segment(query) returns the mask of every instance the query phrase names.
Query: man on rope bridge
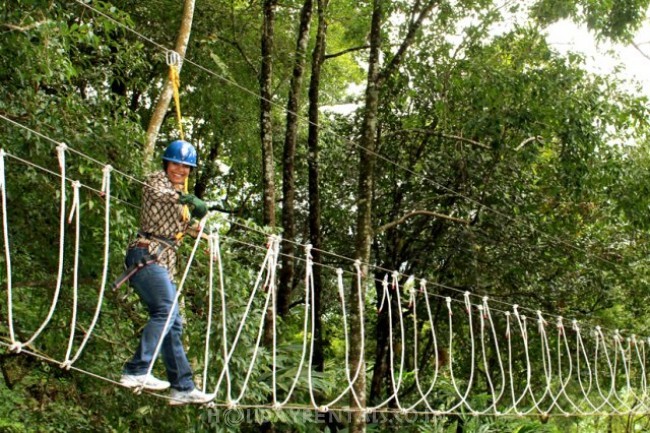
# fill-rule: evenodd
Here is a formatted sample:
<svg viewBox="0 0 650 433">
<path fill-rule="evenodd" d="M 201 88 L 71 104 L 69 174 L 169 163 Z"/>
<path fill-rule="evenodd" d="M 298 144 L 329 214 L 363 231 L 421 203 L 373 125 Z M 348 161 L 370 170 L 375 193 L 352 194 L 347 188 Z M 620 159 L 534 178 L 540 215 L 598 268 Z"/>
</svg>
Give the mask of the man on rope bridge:
<svg viewBox="0 0 650 433">
<path fill-rule="evenodd" d="M 149 176 L 143 189 L 143 202 L 139 231 L 136 239 L 130 243 L 125 261 L 127 268 L 114 284 L 115 289 L 128 280 L 131 284 L 148 310 L 149 320 L 142 332 L 139 345 L 132 359 L 126 363 L 120 382 L 126 387 L 153 390 L 163 390 L 171 387 L 171 405 L 198 404 L 209 402 L 213 397 L 196 389 L 193 380 L 193 374 L 182 343 L 182 321 L 176 299 L 176 286 L 173 281 L 176 265 L 176 250 L 184 235 L 191 228 L 191 217 L 202 219 L 207 213 L 207 205 L 195 196 L 187 193 L 187 180 L 192 169 L 197 166 L 197 151 L 191 144 L 182 140 L 175 140 L 167 147 L 163 156 L 163 169 Z M 159 348 L 166 368 L 168 381 L 159 380 L 151 374 L 151 369 Z M 187 206 L 192 207 L 191 213 Z"/>
</svg>

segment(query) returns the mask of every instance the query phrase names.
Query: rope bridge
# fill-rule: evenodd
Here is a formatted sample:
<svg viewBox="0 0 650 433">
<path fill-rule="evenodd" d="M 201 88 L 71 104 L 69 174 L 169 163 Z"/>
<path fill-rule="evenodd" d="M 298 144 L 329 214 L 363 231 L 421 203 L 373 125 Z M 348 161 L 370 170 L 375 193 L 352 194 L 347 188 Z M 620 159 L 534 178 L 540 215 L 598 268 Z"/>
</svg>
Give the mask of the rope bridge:
<svg viewBox="0 0 650 433">
<path fill-rule="evenodd" d="M 437 294 L 440 285 L 393 272 L 374 282 L 377 298 L 360 293 L 363 280 L 360 261 L 350 262 L 349 268 L 333 268 L 312 262 L 310 245 L 303 245 L 301 290 L 303 302 L 291 319 L 301 327 L 298 333 L 275 315 L 277 271 L 282 238 L 271 234 L 262 245 L 249 244 L 206 229 L 208 221 L 204 217 L 178 286 L 175 304 L 182 295 L 201 243 L 206 242 L 209 255 L 206 286 L 208 311 L 203 342 L 201 388 L 215 396 L 212 406 L 331 411 L 356 411 L 443 415 L 453 414 L 490 415 L 584 415 L 648 413 L 649 405 L 647 379 L 647 340 L 552 316 L 513 305 L 506 309 L 495 307 L 498 303 L 466 292 L 457 298 Z M 111 180 L 113 173 L 123 174 L 106 164 L 102 168 L 102 185 L 98 191 L 66 176 L 66 154 L 72 148 L 57 144 L 58 174 L 0 149 L 0 186 L 6 286 L 6 323 L 0 327 L 1 344 L 14 353 L 26 353 L 119 386 L 116 370 L 109 375 L 77 366 L 99 326 L 109 274 L 119 272 L 109 269 L 111 233 L 111 203 L 119 200 L 111 196 Z M 58 262 L 55 287 L 47 313 L 33 332 L 16 329 L 12 255 L 6 173 L 8 158 L 60 177 L 58 190 L 59 218 Z M 83 187 L 102 194 L 104 206 L 102 270 L 90 325 L 78 336 L 80 227 L 83 217 L 78 190 Z M 365 362 L 352 363 L 350 303 L 361 312 L 359 352 L 370 356 L 375 341 L 368 332 L 380 317 L 388 317 L 387 393 L 368 402 L 356 393 L 354 384 L 366 373 Z M 324 320 L 336 325 L 344 346 L 329 356 L 324 372 L 313 369 L 315 349 L 314 266 L 321 266 L 329 288 L 336 295 Z M 243 300 L 228 288 L 228 270 L 222 256 L 222 241 L 240 244 L 263 254 Z M 45 332 L 65 333 L 67 340 L 65 354 L 60 360 L 39 350 L 38 341 Z M 66 309 L 59 301 L 64 290 L 72 292 L 69 329 L 52 329 L 51 322 L 58 309 Z M 267 384 L 270 401 L 261 402 L 252 393 L 261 381 Z M 72 261 L 72 287 L 64 287 L 64 263 Z M 66 238 L 66 225 L 74 224 L 73 239 Z M 282 349 L 290 341 L 293 345 L 288 358 Z M 72 260 L 66 257 L 65 245 L 72 246 Z M 270 325 L 271 343 L 263 344 Z M 68 205 L 69 187 L 73 197 Z M 165 394 L 152 394 L 165 400 Z"/>
</svg>

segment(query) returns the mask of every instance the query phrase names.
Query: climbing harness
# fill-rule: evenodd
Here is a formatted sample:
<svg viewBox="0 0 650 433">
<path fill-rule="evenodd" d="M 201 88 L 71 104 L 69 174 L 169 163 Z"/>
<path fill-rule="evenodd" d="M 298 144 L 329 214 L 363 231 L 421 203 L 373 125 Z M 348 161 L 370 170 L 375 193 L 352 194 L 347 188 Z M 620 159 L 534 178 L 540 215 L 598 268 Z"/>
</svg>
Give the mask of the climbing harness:
<svg viewBox="0 0 650 433">
<path fill-rule="evenodd" d="M 138 272 L 146 266 L 157 262 L 158 258 L 156 254 L 151 255 L 144 255 L 136 264 L 132 265 L 124 270 L 124 271 L 111 285 L 112 290 L 116 291 L 122 285 L 126 282 Z"/>
<path fill-rule="evenodd" d="M 159 257 L 161 257 L 164 253 L 170 249 L 176 250 L 178 246 L 177 242 L 171 239 L 144 232 L 138 232 L 137 237 L 139 239 L 145 239 L 142 241 L 136 241 L 131 248 L 148 248 L 149 244 L 149 240 L 154 240 L 160 243 L 160 244 L 156 253 L 143 255 L 138 262 L 126 268 L 123 272 L 111 285 L 112 290 L 115 291 L 146 266 L 157 262 Z"/>
</svg>

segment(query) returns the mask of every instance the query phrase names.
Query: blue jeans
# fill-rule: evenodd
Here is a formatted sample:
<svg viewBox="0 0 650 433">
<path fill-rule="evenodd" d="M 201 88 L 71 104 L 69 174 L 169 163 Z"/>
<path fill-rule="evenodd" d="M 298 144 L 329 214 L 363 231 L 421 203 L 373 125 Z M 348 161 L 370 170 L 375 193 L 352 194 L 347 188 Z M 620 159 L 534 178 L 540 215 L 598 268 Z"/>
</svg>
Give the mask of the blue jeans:
<svg viewBox="0 0 650 433">
<path fill-rule="evenodd" d="M 173 305 L 176 294 L 176 287 L 171 280 L 167 269 L 155 263 L 146 266 L 130 278 L 130 282 L 148 310 L 149 320 L 143 330 L 139 345 L 133 357 L 125 366 L 124 374 L 137 375 L 146 374 L 166 321 Z M 161 349 L 162 357 L 166 368 L 167 376 L 172 388 L 182 391 L 189 391 L 195 388 L 192 378 L 193 374 L 182 343 L 182 320 L 176 304 L 169 326 L 165 331 Z M 130 248 L 126 257 L 126 265 L 131 266 L 149 253 L 146 248 Z"/>
</svg>

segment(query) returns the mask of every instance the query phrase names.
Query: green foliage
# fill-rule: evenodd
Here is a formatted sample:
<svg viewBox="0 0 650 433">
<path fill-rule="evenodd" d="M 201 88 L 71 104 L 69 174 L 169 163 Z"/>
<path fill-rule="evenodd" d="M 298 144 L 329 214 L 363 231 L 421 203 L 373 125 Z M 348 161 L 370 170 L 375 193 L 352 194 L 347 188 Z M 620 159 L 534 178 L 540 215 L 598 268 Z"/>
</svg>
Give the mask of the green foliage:
<svg viewBox="0 0 650 433">
<path fill-rule="evenodd" d="M 548 24 L 558 20 L 570 18 L 584 23 L 601 38 L 610 38 L 615 40 L 630 41 L 636 31 L 643 23 L 646 17 L 646 12 L 650 4 L 648 0 L 593 1 L 588 0 L 541 0 L 534 2 L 530 14 L 542 24 Z"/>
<path fill-rule="evenodd" d="M 535 22 L 494 38 L 487 29 L 503 20 L 492 1 L 442 2 L 394 76 L 381 88 L 378 143 L 381 155 L 374 186 L 373 227 L 378 228 L 395 221 L 411 210 L 426 209 L 472 221 L 468 226 L 418 216 L 373 235 L 373 263 L 451 286 L 577 318 L 598 319 L 604 324 L 647 335 L 649 266 L 647 244 L 649 171 L 647 98 L 622 91 L 616 80 L 587 73 L 580 55 L 561 57 L 547 45 Z M 71 1 L 1 1 L 0 18 L 0 114 L 139 179 L 146 169 L 139 157 L 149 114 L 166 74 L 163 53 L 122 26 Z M 265 295 L 254 298 L 250 316 L 243 316 L 263 253 L 247 245 L 263 245 L 270 228 L 258 227 L 261 209 L 258 111 L 259 1 L 198 2 L 188 56 L 181 75 L 181 101 L 188 137 L 199 148 L 200 166 L 191 179 L 197 196 L 235 211 L 236 217 L 215 217 L 209 222 L 224 235 L 223 259 L 229 316 L 225 331 L 231 339 L 243 323 L 240 342 L 231 362 L 234 392 L 240 390 L 253 353 Z M 264 421 L 273 421 L 278 431 L 323 431 L 323 424 L 289 411 L 256 410 L 245 424 L 216 426 L 207 411 L 197 408 L 170 409 L 154 397 L 137 395 L 35 359 L 1 353 L 4 386 L 0 387 L 0 431 L 256 431 Z M 6 160 L 9 243 L 13 263 L 14 321 L 21 337 L 36 329 L 45 317 L 53 297 L 58 266 L 60 179 L 9 156 Z M 320 121 L 322 226 L 326 250 L 346 257 L 351 255 L 357 188 L 357 122 L 323 109 Z M 94 189 L 82 189 L 78 344 L 93 315 L 102 271 L 105 201 L 101 196 L 102 166 L 69 151 L 66 155 L 67 176 Z M 562 418 L 546 420 L 461 416 L 408 419 L 392 416 L 370 421 L 367 431 L 440 432 L 537 432 L 625 430 L 624 420 Z M 97 331 L 77 365 L 116 378 L 147 318 L 136 296 L 125 288 L 106 297 Z M 649 1 L 567 1 L 539 0 L 532 5 L 532 18 L 543 25 L 568 17 L 585 23 L 601 37 L 628 40 L 644 17 Z M 209 361 L 208 386 L 213 386 L 222 365 L 222 323 L 213 323 L 211 357 L 205 361 L 202 341 L 208 317 L 207 279 L 209 256 L 200 250 L 184 290 L 188 354 L 197 372 Z M 326 402 L 340 393 L 345 372 L 345 336 L 334 272 L 324 267 L 323 318 L 325 369 L 312 378 L 319 398 Z M 181 1 L 92 1 L 92 7 L 170 47 L 180 20 Z M 137 227 L 140 184 L 113 172 L 112 185 L 109 279 L 120 272 L 125 247 Z M 274 74 L 274 130 L 279 157 L 285 114 L 282 109 L 291 71 L 298 0 L 278 6 Z M 328 11 L 328 55 L 366 45 L 372 3 L 331 1 Z M 346 89 L 364 82 L 366 50 L 356 49 L 326 61 L 321 86 L 323 107 L 357 100 Z M 53 321 L 36 343 L 38 349 L 60 359 L 66 350 L 70 319 L 74 225 L 66 223 L 62 294 Z M 59 173 L 54 142 L 0 120 L 0 145 L 6 152 Z M 278 370 L 280 397 L 297 374 L 304 339 L 301 302 L 279 325 Z M 267 405 L 272 382 L 270 349 L 262 348 L 253 367 L 245 404 Z M 306 122 L 300 121 L 297 165 L 297 219 L 301 242 L 307 234 Z M 407 26 L 412 1 L 388 2 L 383 58 L 390 59 Z M 446 410 L 456 397 L 445 362 L 431 399 L 436 409 Z M 365 353 L 372 366 L 384 340 L 375 338 L 386 318 L 370 316 Z M 455 374 L 459 379 L 469 370 L 469 340 L 457 339 L 453 350 Z M 416 402 L 414 373 L 404 375 L 402 402 Z M 171 111 L 161 131 L 159 150 L 177 133 Z M 302 369 L 295 399 L 307 402 L 306 372 Z M 438 354 L 428 354 L 422 375 L 431 378 Z M 7 305 L 0 302 L 0 334 L 6 338 Z M 443 313 L 434 320 L 441 336 L 451 332 Z M 471 405 L 487 405 L 492 397 L 488 392 L 472 396 Z M 327 256 L 326 266 L 344 266 L 338 256 Z M 456 322 L 454 332 L 468 333 L 467 324 Z M 368 311 L 379 297 L 375 291 L 367 299 Z M 648 421 L 641 416 L 628 422 L 642 427 Z M 8 281 L 2 257 L 0 283 Z M 191 245 L 186 241 L 180 255 L 187 258 Z M 383 385 L 373 399 L 387 396 Z M 445 311 L 438 298 L 433 311 Z M 418 331 L 427 339 L 429 324 Z M 68 211 L 72 189 L 66 185 Z M 462 34 L 460 44 L 448 36 Z M 303 295 L 298 283 L 294 300 Z"/>
</svg>

